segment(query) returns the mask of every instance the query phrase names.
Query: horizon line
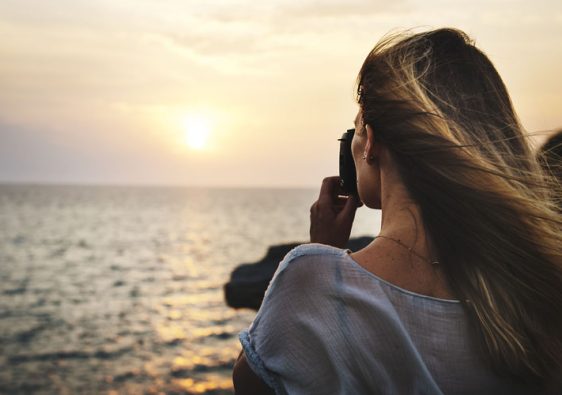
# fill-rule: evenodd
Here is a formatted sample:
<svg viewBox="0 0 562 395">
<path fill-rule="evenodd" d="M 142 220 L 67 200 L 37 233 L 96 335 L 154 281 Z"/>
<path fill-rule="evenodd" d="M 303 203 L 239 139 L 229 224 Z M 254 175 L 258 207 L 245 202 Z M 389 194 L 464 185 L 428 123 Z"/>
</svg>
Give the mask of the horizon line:
<svg viewBox="0 0 562 395">
<path fill-rule="evenodd" d="M 319 189 L 319 186 L 303 185 L 247 185 L 193 184 L 141 183 L 98 182 L 80 181 L 66 181 L 62 182 L 58 181 L 26 181 L 0 180 L 0 186 L 27 186 L 31 187 L 35 186 L 54 187 L 111 187 L 134 188 L 182 188 L 205 189 L 299 189 L 303 190 L 307 189 L 311 190 L 315 189 Z"/>
</svg>

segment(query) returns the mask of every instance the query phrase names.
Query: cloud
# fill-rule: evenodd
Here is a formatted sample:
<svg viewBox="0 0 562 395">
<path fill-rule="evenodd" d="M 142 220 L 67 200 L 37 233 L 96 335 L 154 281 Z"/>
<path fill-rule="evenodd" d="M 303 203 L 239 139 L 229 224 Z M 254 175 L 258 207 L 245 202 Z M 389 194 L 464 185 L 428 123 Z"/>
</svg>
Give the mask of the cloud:
<svg viewBox="0 0 562 395">
<path fill-rule="evenodd" d="M 372 34 L 371 30 L 361 30 L 362 26 L 368 25 L 378 18 L 385 18 L 390 14 L 398 15 L 405 10 L 406 5 L 405 1 L 389 2 L 366 0 L 323 0 L 296 1 L 278 0 L 267 2 L 255 2 L 245 1 L 223 2 L 214 1 L 206 2 L 200 7 L 194 7 L 194 12 L 184 15 L 190 23 L 183 23 L 175 18 L 168 27 L 174 25 L 174 29 L 166 28 L 153 29 L 150 35 L 166 47 L 191 60 L 227 74 L 250 74 L 259 75 L 275 73 L 281 69 L 280 64 L 288 59 L 298 60 L 313 57 L 326 49 L 326 42 L 332 42 L 334 46 L 344 48 L 357 41 L 358 37 Z M 352 26 L 358 26 L 354 33 Z"/>
<path fill-rule="evenodd" d="M 117 3 L 109 0 L 88 1 L 84 0 L 61 0 L 54 3 L 37 0 L 5 0 L 0 5 L 4 25 L 34 30 L 36 37 L 65 36 L 64 40 L 48 47 L 56 52 L 59 45 L 67 46 L 80 54 L 86 49 L 99 50 L 105 46 L 111 49 L 124 38 L 132 43 L 145 38 L 174 54 L 223 73 L 269 73 L 262 64 L 273 64 L 275 59 L 284 56 L 299 56 L 303 53 L 315 53 L 319 41 L 331 40 L 337 36 L 349 36 L 350 26 L 359 25 L 358 20 L 364 21 L 389 14 L 399 15 L 406 7 L 405 0 L 391 2 L 379 0 L 280 0 L 257 2 L 250 0 L 208 1 L 164 0 L 124 0 Z M 99 37 L 97 48 L 88 47 L 92 42 L 81 43 L 80 37 Z"/>
<path fill-rule="evenodd" d="M 250 0 L 245 1 L 225 2 L 206 2 L 206 8 L 205 15 L 215 20 L 224 22 L 243 21 L 261 21 L 269 23 L 277 21 L 281 23 L 287 22 L 286 18 L 295 19 L 338 18 L 346 18 L 354 16 L 366 17 L 388 13 L 403 12 L 407 3 L 403 0 L 399 0 L 391 2 L 379 0 L 305 0 L 301 1 L 289 0 L 280 0 L 256 3 Z"/>
<path fill-rule="evenodd" d="M 326 18 L 345 19 L 351 17 L 367 18 L 379 15 L 391 13 L 400 13 L 405 11 L 407 2 L 400 0 L 396 1 L 362 0 L 350 0 L 346 1 L 336 0 L 316 0 L 312 1 L 290 2 L 280 8 L 280 15 L 292 18 L 311 18 L 315 19 L 320 18 L 324 19 Z"/>
</svg>

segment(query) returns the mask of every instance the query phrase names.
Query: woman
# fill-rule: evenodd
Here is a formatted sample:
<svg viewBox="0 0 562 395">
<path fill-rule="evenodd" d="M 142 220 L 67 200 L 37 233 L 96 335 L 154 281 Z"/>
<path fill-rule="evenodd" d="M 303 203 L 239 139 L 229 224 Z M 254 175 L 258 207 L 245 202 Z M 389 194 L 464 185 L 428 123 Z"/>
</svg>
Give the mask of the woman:
<svg viewBox="0 0 562 395">
<path fill-rule="evenodd" d="M 344 201 L 338 196 L 337 177 L 324 180 L 318 201 L 311 207 L 311 243 L 292 250 L 280 265 L 266 293 L 262 306 L 249 330 L 241 333 L 243 349 L 234 370 L 235 393 L 318 394 L 481 394 L 558 393 L 562 362 L 562 221 L 553 202 L 551 187 L 530 151 L 504 85 L 490 61 L 459 30 L 441 29 L 419 34 L 393 36 L 380 42 L 367 57 L 358 76 L 358 111 L 352 148 L 356 167 L 359 198 L 368 208 L 383 209 L 380 235 L 367 247 L 353 254 L 341 249 L 347 241 L 358 202 L 353 196 Z"/>
</svg>

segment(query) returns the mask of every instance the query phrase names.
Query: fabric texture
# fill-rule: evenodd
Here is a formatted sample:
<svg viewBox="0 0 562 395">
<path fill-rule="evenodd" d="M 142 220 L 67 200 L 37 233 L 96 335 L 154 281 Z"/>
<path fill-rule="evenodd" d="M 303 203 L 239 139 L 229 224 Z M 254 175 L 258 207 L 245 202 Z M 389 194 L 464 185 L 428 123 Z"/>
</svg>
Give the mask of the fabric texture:
<svg viewBox="0 0 562 395">
<path fill-rule="evenodd" d="M 239 335 L 248 363 L 254 372 L 278 394 L 512 394 L 523 393 L 520 388 L 493 375 L 479 357 L 477 344 L 470 335 L 466 316 L 460 302 L 434 298 L 407 291 L 385 281 L 365 269 L 352 259 L 347 251 L 319 244 L 307 244 L 293 249 L 280 264 L 267 290 L 261 307 L 249 329 Z"/>
</svg>

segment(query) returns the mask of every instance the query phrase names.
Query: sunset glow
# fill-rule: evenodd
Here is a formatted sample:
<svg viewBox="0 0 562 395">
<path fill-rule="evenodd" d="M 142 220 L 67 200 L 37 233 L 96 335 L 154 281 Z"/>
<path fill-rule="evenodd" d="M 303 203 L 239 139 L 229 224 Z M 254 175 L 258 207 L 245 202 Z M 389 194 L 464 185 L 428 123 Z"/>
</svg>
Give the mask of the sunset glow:
<svg viewBox="0 0 562 395">
<path fill-rule="evenodd" d="M 202 150 L 207 147 L 211 131 L 211 128 L 209 120 L 199 115 L 190 115 L 185 118 L 184 123 L 184 130 L 185 144 L 190 148 L 194 150 Z"/>
<path fill-rule="evenodd" d="M 180 185 L 214 186 L 317 187 L 324 177 L 338 173 L 338 139 L 358 110 L 353 95 L 355 79 L 366 55 L 385 34 L 411 28 L 417 31 L 450 26 L 464 30 L 494 63 L 506 85 L 523 126 L 539 140 L 562 126 L 562 80 L 559 76 L 561 67 L 562 3 L 558 0 L 531 2 L 482 1 L 446 2 L 434 0 L 389 2 L 366 0 L 288 0 L 219 2 L 167 1 L 85 1 L 57 0 L 54 7 L 51 2 L 36 0 L 1 0 L 0 5 L 0 182 Z"/>
</svg>

